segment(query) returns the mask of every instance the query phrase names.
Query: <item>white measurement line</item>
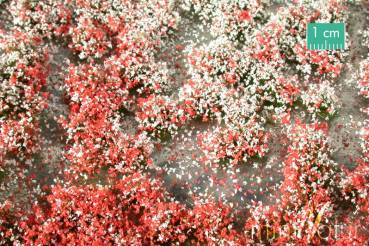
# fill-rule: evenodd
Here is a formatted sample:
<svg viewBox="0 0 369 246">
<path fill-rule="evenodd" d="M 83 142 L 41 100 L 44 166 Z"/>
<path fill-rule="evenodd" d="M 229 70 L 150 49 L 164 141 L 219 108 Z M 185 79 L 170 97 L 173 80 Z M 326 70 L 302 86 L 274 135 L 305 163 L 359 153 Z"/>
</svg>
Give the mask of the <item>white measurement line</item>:
<svg viewBox="0 0 369 246">
<path fill-rule="evenodd" d="M 324 43 L 313 43 L 309 44 L 309 49 L 312 50 L 333 50 L 344 49 L 344 44 L 338 43 L 329 43 L 328 40 L 325 40 Z"/>
</svg>

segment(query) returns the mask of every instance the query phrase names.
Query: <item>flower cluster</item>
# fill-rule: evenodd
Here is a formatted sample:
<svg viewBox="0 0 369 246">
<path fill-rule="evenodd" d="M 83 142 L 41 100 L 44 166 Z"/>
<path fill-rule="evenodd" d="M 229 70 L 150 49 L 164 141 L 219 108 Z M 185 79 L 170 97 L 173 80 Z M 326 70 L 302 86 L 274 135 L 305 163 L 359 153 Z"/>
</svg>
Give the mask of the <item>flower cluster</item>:
<svg viewBox="0 0 369 246">
<path fill-rule="evenodd" d="M 67 133 L 68 149 L 66 153 L 67 159 L 74 164 L 71 168 L 78 168 L 75 172 L 85 171 L 91 174 L 98 170 L 98 168 L 106 166 L 111 167 L 117 166 L 118 172 L 122 165 L 130 167 L 135 164 L 144 163 L 148 156 L 151 150 L 145 133 L 132 135 L 120 128 L 123 115 L 120 112 L 126 108 L 126 105 L 130 100 L 128 89 L 129 84 L 124 81 L 115 73 L 110 73 L 109 66 L 106 68 L 100 66 L 82 65 L 78 67 L 71 66 L 65 83 L 69 104 L 70 112 L 68 120 L 62 120 Z"/>
<path fill-rule="evenodd" d="M 240 51 L 230 42 L 222 38 L 218 38 L 202 48 L 191 49 L 189 59 L 191 79 L 184 84 L 179 93 L 180 100 L 191 100 L 198 114 L 203 117 L 210 118 L 223 118 L 227 121 L 241 121 L 246 120 L 255 111 L 260 111 L 264 110 L 268 118 L 276 119 L 289 110 L 298 97 L 299 93 L 297 78 L 294 76 L 283 76 L 281 72 L 273 66 L 259 61 L 252 56 L 252 51 L 247 49 Z M 247 111 L 250 113 L 242 112 L 243 116 L 235 112 Z"/>
<path fill-rule="evenodd" d="M 334 79 L 340 74 L 343 63 L 342 63 L 346 53 L 309 50 L 306 46 L 306 33 L 307 23 L 314 22 L 327 22 L 332 21 L 337 22 L 341 22 L 347 19 L 347 15 L 343 11 L 346 7 L 337 1 L 330 1 L 327 3 L 323 1 L 319 1 L 306 5 L 303 2 L 284 8 L 276 13 L 276 15 L 271 17 L 269 21 L 262 30 L 258 31 L 254 34 L 257 42 L 252 39 L 248 40 L 255 53 L 256 57 L 264 61 L 276 63 L 281 67 L 285 64 L 292 65 L 298 74 L 305 80 L 313 79 L 319 81 L 321 78 Z"/>
<path fill-rule="evenodd" d="M 222 0 L 218 1 L 211 0 L 209 1 L 196 1 L 192 2 L 186 6 L 185 9 L 195 9 L 194 14 L 197 14 L 203 22 L 210 22 L 210 32 L 214 37 L 226 35 L 229 40 L 243 42 L 252 29 L 259 24 L 266 20 L 264 9 L 265 5 L 259 1 L 242 1 L 238 0 L 230 2 Z"/>
<path fill-rule="evenodd" d="M 327 135 L 328 127 L 326 123 L 315 123 L 311 125 L 305 125 L 298 122 L 295 127 L 291 129 L 289 135 L 291 142 L 288 151 L 288 155 L 285 163 L 284 176 L 286 177 L 281 187 L 283 192 L 282 203 L 291 206 L 297 207 L 310 202 L 314 203 L 329 202 L 329 198 L 334 201 L 335 197 L 339 197 L 335 189 L 339 184 L 341 178 L 337 163 L 331 160 L 330 156 L 332 152 L 328 143 Z"/>
<path fill-rule="evenodd" d="M 47 198 L 51 208 L 48 213 L 43 212 L 43 208 L 39 206 L 34 207 L 35 216 L 28 218 L 20 223 L 20 227 L 24 232 L 25 243 L 45 244 L 51 242 L 55 244 L 85 243 L 100 244 L 108 242 L 114 244 L 140 244 L 144 243 L 153 244 L 176 242 L 182 243 L 186 242 L 208 242 L 214 244 L 228 241 L 237 240 L 237 233 L 232 227 L 233 219 L 230 214 L 230 208 L 218 203 L 196 204 L 193 209 L 188 209 L 176 202 L 167 201 L 165 193 L 160 187 L 160 183 L 138 173 L 134 173 L 121 179 L 111 187 L 96 186 L 92 185 L 80 187 L 76 186 L 64 187 L 58 185 L 52 188 L 52 194 Z"/>
<path fill-rule="evenodd" d="M 37 148 L 37 134 L 39 131 L 38 121 L 40 113 L 47 105 L 46 100 L 47 94 L 41 91 L 45 85 L 47 76 L 47 55 L 46 50 L 40 48 L 40 41 L 34 40 L 30 37 L 19 32 L 14 32 L 14 34 L 7 35 L 3 34 L 0 45 L 1 52 L 0 65 L 0 76 L 1 82 L 0 89 L 0 132 L 1 138 L 0 143 L 1 155 L 11 152 L 21 158 L 25 154 L 29 154 L 34 153 L 34 148 Z"/>
<path fill-rule="evenodd" d="M 199 136 L 198 142 L 203 151 L 207 159 L 213 163 L 218 164 L 225 163 L 236 164 L 241 162 L 245 162 L 251 157 L 257 156 L 260 157 L 264 156 L 268 149 L 267 144 L 268 140 L 268 136 L 262 126 L 253 119 L 248 122 L 240 128 L 218 128 Z"/>
<path fill-rule="evenodd" d="M 367 29 L 361 32 L 363 40 L 363 43 L 362 44 L 367 47 L 369 47 L 369 29 Z"/>
<path fill-rule="evenodd" d="M 291 142 L 288 149 L 288 154 L 285 161 L 284 176 L 284 180 L 280 188 L 281 195 L 276 204 L 272 206 L 265 206 L 261 204 L 257 204 L 252 208 L 250 217 L 244 226 L 247 231 L 256 230 L 254 242 L 263 242 L 272 241 L 276 243 L 292 243 L 296 244 L 309 242 L 319 244 L 324 237 L 325 241 L 338 243 L 347 239 L 345 234 L 334 235 L 332 231 L 338 218 L 333 211 L 339 207 L 343 207 L 348 206 L 351 211 L 355 208 L 350 203 L 350 196 L 345 196 L 345 187 L 344 182 L 347 181 L 339 167 L 330 157 L 332 153 L 327 137 L 328 125 L 323 123 L 316 123 L 308 125 L 302 123 L 298 120 L 296 126 L 289 129 L 289 135 Z M 359 241 L 366 238 L 358 234 L 352 236 Z M 330 228 L 328 232 L 321 231 L 321 227 Z"/>
<path fill-rule="evenodd" d="M 43 48 L 40 40 L 32 37 L 20 32 L 15 30 L 9 33 L 1 32 L 0 47 L 0 78 L 1 82 L 0 87 L 0 225 L 0 244 L 10 243 L 9 238 L 16 239 L 18 230 L 16 226 L 17 220 L 16 218 L 22 215 L 22 209 L 35 200 L 34 198 L 41 193 L 38 187 L 33 186 L 32 182 L 35 178 L 30 170 L 34 167 L 36 162 L 34 156 L 41 149 L 40 140 L 40 119 L 42 110 L 47 107 L 47 95 L 44 91 L 48 73 L 48 59 L 47 50 Z"/>
<path fill-rule="evenodd" d="M 308 112 L 312 115 L 313 119 L 317 119 L 319 117 L 328 120 L 336 114 L 339 107 L 338 99 L 336 95 L 335 96 L 335 91 L 333 87 L 327 82 L 323 82 L 320 84 L 310 84 L 308 90 L 301 95 L 301 98 L 303 103 L 307 109 Z"/>
<path fill-rule="evenodd" d="M 147 98 L 139 98 L 138 104 L 141 110 L 137 112 L 137 120 L 139 123 L 139 127 L 143 130 L 151 133 L 152 131 L 154 137 L 164 140 L 168 134 L 171 136 L 177 131 L 179 127 L 183 125 L 190 120 L 194 113 L 190 114 L 193 111 L 186 110 L 186 108 L 181 107 L 175 103 L 168 97 L 151 95 Z"/>
<path fill-rule="evenodd" d="M 38 206 L 34 208 L 35 216 L 21 223 L 21 227 L 25 232 L 25 243 L 43 244 L 51 242 L 55 244 L 86 243 L 99 244 L 108 242 L 114 244 L 139 244 L 143 242 L 152 243 L 165 242 L 179 235 L 175 223 L 181 219 L 181 207 L 175 203 L 164 203 L 164 193 L 160 189 L 157 182 L 152 181 L 147 177 L 136 173 L 123 178 L 112 187 L 96 187 L 92 185 L 81 187 L 75 186 L 67 187 L 57 186 L 53 187 L 52 194 L 47 198 L 51 208 L 48 213 L 43 213 L 42 207 Z M 170 233 L 168 226 L 172 226 L 172 233 Z M 160 230 L 165 228 L 165 231 Z"/>
<path fill-rule="evenodd" d="M 367 98 L 369 98 L 369 58 L 367 58 L 360 63 L 359 78 L 358 85 L 360 92 L 359 90 L 359 94 Z"/>
<path fill-rule="evenodd" d="M 49 37 L 48 38 L 65 36 L 69 31 L 73 14 L 71 1 L 55 1 L 51 0 L 41 1 L 30 1 L 18 0 L 16 1 L 10 1 L 9 11 L 12 16 L 13 22 L 17 28 L 33 36 Z"/>
</svg>

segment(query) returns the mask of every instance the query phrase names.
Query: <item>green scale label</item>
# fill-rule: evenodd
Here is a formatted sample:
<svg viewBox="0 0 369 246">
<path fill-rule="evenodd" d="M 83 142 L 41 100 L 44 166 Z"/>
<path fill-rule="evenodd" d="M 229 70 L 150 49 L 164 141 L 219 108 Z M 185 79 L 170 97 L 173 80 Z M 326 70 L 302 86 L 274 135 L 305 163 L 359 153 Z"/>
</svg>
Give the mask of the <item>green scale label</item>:
<svg viewBox="0 0 369 246">
<path fill-rule="evenodd" d="M 308 49 L 313 50 L 330 50 L 345 49 L 345 27 L 344 23 L 308 23 L 307 30 L 307 45 Z"/>
</svg>

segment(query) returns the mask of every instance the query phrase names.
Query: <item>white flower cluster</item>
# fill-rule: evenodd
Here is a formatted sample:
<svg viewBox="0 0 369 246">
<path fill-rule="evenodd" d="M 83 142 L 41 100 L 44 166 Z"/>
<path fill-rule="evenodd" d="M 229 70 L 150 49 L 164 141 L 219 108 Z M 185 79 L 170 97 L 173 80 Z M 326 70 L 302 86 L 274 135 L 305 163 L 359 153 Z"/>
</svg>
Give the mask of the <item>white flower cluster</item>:
<svg viewBox="0 0 369 246">
<path fill-rule="evenodd" d="M 364 121 L 363 125 L 359 133 L 360 138 L 361 140 L 360 145 L 362 149 L 363 155 L 363 160 L 367 163 L 369 163 L 369 120 L 365 120 L 367 121 Z"/>
<path fill-rule="evenodd" d="M 365 30 L 361 31 L 362 38 L 363 40 L 362 45 L 367 47 L 368 49 L 369 47 L 369 28 L 368 28 Z"/>
<path fill-rule="evenodd" d="M 304 105 L 307 109 L 307 111 L 311 114 L 314 121 L 320 117 L 324 119 L 324 120 L 328 120 L 336 114 L 340 106 L 338 98 L 335 94 L 335 89 L 329 82 L 325 81 L 319 84 L 309 84 L 308 90 L 301 94 L 301 98 Z"/>
<path fill-rule="evenodd" d="M 70 23 L 71 15 L 71 6 L 70 1 L 63 1 L 47 0 L 39 1 L 17 0 L 9 1 L 10 3 L 9 9 L 12 16 L 14 25 L 30 35 L 35 36 L 41 35 L 41 36 L 50 38 L 54 35 L 56 36 L 64 34 L 67 29 L 67 27 Z"/>
<path fill-rule="evenodd" d="M 359 91 L 359 95 L 363 96 L 364 98 L 369 99 L 369 57 L 365 58 L 360 64 L 359 71 L 358 85 Z M 364 119 L 360 133 L 361 142 L 360 144 L 362 148 L 364 161 L 368 163 L 369 161 L 369 121 L 367 118 L 365 121 Z M 369 117 L 369 107 L 365 108 L 361 108 L 361 111 L 365 113 L 367 117 L 368 115 Z"/>
<path fill-rule="evenodd" d="M 252 29 L 257 25 L 257 21 L 265 21 L 265 16 L 263 16 L 264 11 L 263 10 L 264 6 L 260 1 L 252 0 L 247 1 L 243 0 L 230 1 L 226 0 L 210 0 L 203 8 L 200 15 L 204 20 L 210 19 L 210 31 L 212 35 L 216 37 L 225 35 L 229 40 L 243 42 L 247 37 Z"/>
<path fill-rule="evenodd" d="M 189 59 L 189 71 L 192 77 L 180 90 L 179 97 L 181 101 L 191 99 L 195 101 L 195 107 L 200 114 L 208 116 L 215 116 L 219 119 L 224 116 L 227 122 L 228 115 L 235 114 L 236 111 L 249 109 L 249 113 L 253 110 L 261 111 L 265 108 L 265 113 L 272 113 L 272 116 L 277 118 L 291 106 L 297 93 L 297 79 L 290 76 L 286 77 L 276 68 L 271 64 L 266 64 L 258 61 L 252 57 L 252 51 L 248 49 L 240 50 L 236 49 L 233 43 L 221 37 L 209 43 L 209 45 L 191 49 Z M 237 104 L 240 109 L 237 109 Z"/>
<path fill-rule="evenodd" d="M 365 98 L 369 98 L 369 57 L 365 59 L 360 63 L 359 71 L 358 86 L 359 90 L 359 94 L 365 97 Z"/>
<path fill-rule="evenodd" d="M 6 117 L 10 113 L 18 113 L 33 110 L 39 111 L 43 108 L 41 95 L 37 93 L 40 88 L 45 81 L 43 77 L 38 77 L 37 74 L 31 73 L 27 67 L 32 67 L 36 70 L 40 69 L 39 74 L 44 73 L 46 68 L 38 67 L 37 63 L 43 63 L 43 55 L 46 51 L 44 49 L 36 46 L 30 41 L 21 41 L 15 38 L 11 35 L 4 35 L 3 40 L 0 44 L 0 77 L 1 81 L 0 86 L 0 118 Z M 28 81 L 32 82 L 32 87 L 26 82 Z"/>
<path fill-rule="evenodd" d="M 200 76 L 206 80 L 218 78 L 226 83 L 233 84 L 239 81 L 247 68 L 250 64 L 250 59 L 248 54 L 239 50 L 235 47 L 234 43 L 223 37 L 219 37 L 208 43 L 197 48 L 192 47 L 189 50 L 189 57 L 188 61 L 189 65 L 189 74 L 194 77 Z"/>
<path fill-rule="evenodd" d="M 41 90 L 46 82 L 47 73 L 46 64 L 46 51 L 42 48 L 37 46 L 28 36 L 18 33 L 3 35 L 0 41 L 0 130 L 1 140 L 0 145 L 6 145 L 6 150 L 1 154 L 5 154 L 8 150 L 18 154 L 20 158 L 26 153 L 32 153 L 37 146 L 36 136 L 39 131 L 38 126 L 38 121 L 41 110 L 45 108 L 46 104 L 45 98 L 41 95 Z"/>
</svg>

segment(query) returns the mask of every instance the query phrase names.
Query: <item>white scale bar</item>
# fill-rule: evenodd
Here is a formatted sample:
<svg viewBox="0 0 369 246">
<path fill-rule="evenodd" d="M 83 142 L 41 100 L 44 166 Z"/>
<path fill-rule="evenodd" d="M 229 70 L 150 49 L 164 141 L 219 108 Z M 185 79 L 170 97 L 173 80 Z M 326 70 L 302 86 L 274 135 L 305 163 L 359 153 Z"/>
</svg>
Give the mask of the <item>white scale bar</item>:
<svg viewBox="0 0 369 246">
<path fill-rule="evenodd" d="M 344 49 L 344 44 L 337 43 L 335 44 L 327 43 L 327 41 L 326 39 L 324 44 L 314 44 L 316 43 L 309 44 L 309 49 L 312 50 L 333 50 Z"/>
</svg>

